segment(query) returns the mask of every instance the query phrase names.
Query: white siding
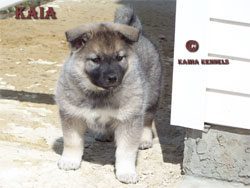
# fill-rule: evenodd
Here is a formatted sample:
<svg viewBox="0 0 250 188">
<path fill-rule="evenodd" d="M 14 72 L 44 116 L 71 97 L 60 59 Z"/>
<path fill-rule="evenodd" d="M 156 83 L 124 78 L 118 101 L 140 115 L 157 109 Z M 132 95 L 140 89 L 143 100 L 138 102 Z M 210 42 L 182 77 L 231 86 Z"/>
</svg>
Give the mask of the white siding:
<svg viewBox="0 0 250 188">
<path fill-rule="evenodd" d="M 250 23 L 250 1 L 248 0 L 209 0 L 209 14 L 210 18 L 214 18 L 222 20 L 226 20 L 235 22 L 244 23 L 248 23 L 250 26 L 249 21 Z"/>
<path fill-rule="evenodd" d="M 172 103 L 171 124 L 197 129 L 203 129 L 205 122 L 223 125 L 250 129 L 250 0 L 204 0 L 200 2 L 193 0 L 177 0 L 176 28 L 173 81 Z M 177 59 L 217 59 L 219 58 L 229 59 L 230 65 L 178 65 Z M 184 44 L 189 40 L 197 40 L 201 48 L 196 53 L 191 53 L 186 50 Z M 196 37 L 188 32 L 193 32 Z M 196 118 L 195 120 L 190 118 Z"/>
<path fill-rule="evenodd" d="M 221 55 L 238 58 L 245 60 L 250 62 L 250 30 L 250 24 L 248 28 L 248 26 L 237 25 L 228 23 L 223 23 L 214 21 L 210 21 L 209 28 L 209 46 L 208 53 Z M 250 6 L 249 8 L 249 13 L 250 11 Z M 249 20 L 250 22 L 250 17 Z"/>
<path fill-rule="evenodd" d="M 206 109 L 205 122 L 207 122 L 215 124 L 224 125 L 233 127 L 237 127 L 241 128 L 250 129 L 250 95 L 245 95 L 237 93 L 233 93 L 227 92 L 220 90 L 207 89 L 206 98 L 207 103 L 206 104 Z"/>
<path fill-rule="evenodd" d="M 231 92 L 245 94 L 249 94 L 250 90 L 250 62 L 239 61 L 237 60 L 231 60 L 230 58 L 230 65 L 207 66 L 206 69 L 206 88 L 211 88 L 219 90 L 229 91 Z M 215 58 L 217 57 L 211 56 L 209 58 Z"/>
</svg>

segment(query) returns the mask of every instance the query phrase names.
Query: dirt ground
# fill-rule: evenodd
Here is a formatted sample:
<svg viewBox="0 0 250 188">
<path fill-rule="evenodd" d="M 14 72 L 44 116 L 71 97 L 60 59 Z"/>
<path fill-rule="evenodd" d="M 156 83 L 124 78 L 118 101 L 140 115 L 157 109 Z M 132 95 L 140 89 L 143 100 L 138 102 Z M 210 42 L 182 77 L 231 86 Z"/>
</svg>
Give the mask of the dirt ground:
<svg viewBox="0 0 250 188">
<path fill-rule="evenodd" d="M 147 1 L 75 0 L 71 1 L 57 0 L 42 6 L 53 7 L 56 12 L 57 20 L 18 20 L 11 18 L 0 20 L 0 188 L 16 188 L 20 187 L 51 188 L 58 187 L 73 188 L 84 187 L 82 188 L 131 187 L 144 188 L 177 187 L 182 180 L 181 171 L 181 164 L 183 156 L 184 129 L 169 125 L 171 102 L 172 63 L 174 40 L 175 0 L 155 1 Z M 160 54 L 164 72 L 161 99 L 156 120 L 154 144 L 152 149 L 138 151 L 137 171 L 139 176 L 139 182 L 134 185 L 123 184 L 116 180 L 114 173 L 114 157 L 115 147 L 114 143 L 104 143 L 96 142 L 93 138 L 93 133 L 89 131 L 86 136 L 85 155 L 80 169 L 75 171 L 62 171 L 57 168 L 57 161 L 62 151 L 63 141 L 56 106 L 53 99 L 54 89 L 58 75 L 64 61 L 70 53 L 65 38 L 65 31 L 81 24 L 108 21 L 113 21 L 115 8 L 129 4 L 133 7 L 143 24 L 144 33 L 156 46 Z"/>
</svg>

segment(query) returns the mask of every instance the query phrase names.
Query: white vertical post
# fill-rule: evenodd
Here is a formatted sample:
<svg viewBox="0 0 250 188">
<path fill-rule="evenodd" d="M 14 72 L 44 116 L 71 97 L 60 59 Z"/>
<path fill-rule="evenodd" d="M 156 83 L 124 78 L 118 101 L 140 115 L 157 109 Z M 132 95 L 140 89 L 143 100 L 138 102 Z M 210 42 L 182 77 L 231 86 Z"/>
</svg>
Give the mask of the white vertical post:
<svg viewBox="0 0 250 188">
<path fill-rule="evenodd" d="M 174 58 L 173 80 L 172 89 L 171 121 L 171 125 L 175 125 L 202 130 L 204 126 L 205 106 L 205 96 L 206 92 L 205 83 L 205 73 L 204 66 L 200 65 L 178 65 L 178 59 L 196 59 L 200 61 L 202 59 L 207 58 L 208 38 L 208 24 L 209 20 L 208 11 L 208 0 L 177 0 L 175 37 Z M 186 48 L 186 42 L 193 39 L 199 43 L 199 49 L 195 52 L 189 52 Z"/>
</svg>

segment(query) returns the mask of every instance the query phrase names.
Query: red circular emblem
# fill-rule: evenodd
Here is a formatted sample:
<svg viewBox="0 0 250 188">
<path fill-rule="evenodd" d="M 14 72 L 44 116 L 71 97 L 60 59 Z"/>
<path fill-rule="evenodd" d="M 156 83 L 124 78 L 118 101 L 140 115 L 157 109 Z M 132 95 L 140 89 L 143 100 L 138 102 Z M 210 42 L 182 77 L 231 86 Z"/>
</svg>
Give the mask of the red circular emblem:
<svg viewBox="0 0 250 188">
<path fill-rule="evenodd" d="M 199 46 L 198 42 L 194 40 L 189 40 L 188 42 L 187 40 L 186 46 L 187 50 L 191 52 L 196 52 L 198 50 Z"/>
</svg>

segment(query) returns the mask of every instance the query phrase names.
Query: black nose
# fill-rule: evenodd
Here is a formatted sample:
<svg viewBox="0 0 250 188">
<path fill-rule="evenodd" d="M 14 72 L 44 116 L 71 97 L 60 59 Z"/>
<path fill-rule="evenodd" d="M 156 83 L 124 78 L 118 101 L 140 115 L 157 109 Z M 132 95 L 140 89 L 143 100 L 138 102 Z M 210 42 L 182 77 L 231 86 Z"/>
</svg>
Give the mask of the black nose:
<svg viewBox="0 0 250 188">
<path fill-rule="evenodd" d="M 117 80 L 117 76 L 114 74 L 109 74 L 107 77 L 107 81 L 110 83 L 115 83 Z"/>
</svg>

